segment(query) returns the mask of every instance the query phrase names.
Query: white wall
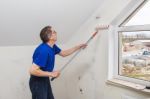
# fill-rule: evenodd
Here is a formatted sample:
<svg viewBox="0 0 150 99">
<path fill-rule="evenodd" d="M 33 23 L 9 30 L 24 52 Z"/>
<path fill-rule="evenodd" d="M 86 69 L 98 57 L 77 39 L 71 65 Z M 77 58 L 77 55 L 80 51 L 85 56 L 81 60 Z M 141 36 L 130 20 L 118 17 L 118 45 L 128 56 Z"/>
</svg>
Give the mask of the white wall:
<svg viewBox="0 0 150 99">
<path fill-rule="evenodd" d="M 121 99 L 122 95 L 129 95 L 137 98 L 138 99 L 144 99 L 150 97 L 150 95 L 142 93 L 137 92 L 133 90 L 126 89 L 121 87 L 117 87 L 112 85 L 108 85 L 105 83 L 107 79 L 108 75 L 108 57 L 109 59 L 108 50 L 109 46 L 108 39 L 109 32 L 107 30 L 102 32 L 90 43 L 88 47 L 77 56 L 61 74 L 60 78 L 59 78 L 52 82 L 54 94 L 57 99 Z M 0 78 L 0 99 L 31 99 L 31 95 L 29 90 L 28 81 L 29 78 L 28 69 L 31 65 L 31 59 L 33 51 L 36 46 L 12 46 L 8 47 L 0 47 L 0 60 L 1 58 L 0 67 L 1 67 L 0 72 L 1 73 Z M 73 35 L 73 39 L 63 45 L 59 46 L 64 49 L 71 47 L 79 43 L 85 42 L 91 35 L 94 30 L 94 28 L 98 23 L 105 24 L 109 24 L 120 12 L 129 2 L 131 0 L 107 0 L 91 17 L 79 30 L 76 35 Z M 56 63 L 56 69 L 60 69 L 68 60 L 72 56 L 64 58 L 57 56 Z M 94 17 L 98 15 L 101 15 L 101 19 L 97 20 Z"/>
<path fill-rule="evenodd" d="M 0 69 L 0 99 L 30 99 L 31 93 L 30 95 L 28 84 L 29 79 L 29 75 L 28 71 L 32 61 L 31 60 L 34 47 L 32 46 L 11 46 L 9 47 L 0 47 Z"/>
<path fill-rule="evenodd" d="M 59 85 L 60 89 L 62 89 L 67 92 L 64 92 L 66 93 L 60 95 L 59 93 L 63 92 L 62 90 L 54 89 L 55 90 L 55 94 L 57 99 L 62 99 L 62 97 L 66 97 L 63 99 L 122 99 L 122 96 L 130 96 L 136 99 L 145 99 L 150 97 L 150 95 L 143 93 L 137 92 L 134 90 L 129 89 L 106 84 L 106 81 L 108 77 L 108 62 L 109 57 L 108 53 L 109 45 L 108 38 L 110 32 L 106 30 L 107 31 L 104 31 L 100 32 L 99 36 L 97 36 L 81 54 L 70 64 L 68 68 L 66 68 L 62 74 L 62 76 L 58 79 L 53 84 L 55 88 Z M 92 33 L 90 32 L 94 31 L 93 28 L 98 24 L 108 24 L 112 22 L 113 20 L 130 1 L 131 0 L 114 0 L 116 1 L 111 0 L 107 0 L 91 17 L 79 30 L 72 40 L 70 40 L 66 46 L 68 46 L 83 42 L 87 40 Z M 97 19 L 96 21 L 95 16 L 100 15 L 101 17 L 98 21 Z M 58 63 L 57 67 L 58 66 L 62 66 L 62 64 L 65 60 L 62 62 Z M 64 85 L 61 85 L 62 81 Z M 82 89 L 82 92 L 79 90 Z M 58 57 L 58 61 L 60 61 L 59 59 Z"/>
</svg>

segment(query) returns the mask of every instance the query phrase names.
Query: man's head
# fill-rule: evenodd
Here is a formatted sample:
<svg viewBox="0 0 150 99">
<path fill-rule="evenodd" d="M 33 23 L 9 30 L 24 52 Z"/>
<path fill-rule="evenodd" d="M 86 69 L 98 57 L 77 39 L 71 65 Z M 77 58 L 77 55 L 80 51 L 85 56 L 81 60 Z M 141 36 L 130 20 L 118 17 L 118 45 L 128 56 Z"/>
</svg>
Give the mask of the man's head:
<svg viewBox="0 0 150 99">
<path fill-rule="evenodd" d="M 55 42 L 57 40 L 57 36 L 55 31 L 53 30 L 51 26 L 47 26 L 43 28 L 40 33 L 40 37 L 43 42 L 43 43 L 47 43 L 47 42 L 51 41 Z"/>
</svg>

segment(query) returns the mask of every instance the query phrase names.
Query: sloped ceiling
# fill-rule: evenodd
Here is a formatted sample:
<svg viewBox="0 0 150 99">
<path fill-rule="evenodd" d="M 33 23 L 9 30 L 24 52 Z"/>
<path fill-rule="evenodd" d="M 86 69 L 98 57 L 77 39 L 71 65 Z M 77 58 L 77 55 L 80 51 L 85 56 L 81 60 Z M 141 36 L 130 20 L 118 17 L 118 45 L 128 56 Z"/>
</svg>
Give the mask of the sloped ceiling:
<svg viewBox="0 0 150 99">
<path fill-rule="evenodd" d="M 94 12 L 98 7 L 100 7 L 104 0 L 0 0 L 0 46 L 8 46 L 27 45 L 31 45 L 40 43 L 39 34 L 40 30 L 45 26 L 50 25 L 55 28 L 58 34 L 58 43 L 63 43 L 68 42 L 71 36 L 72 38 L 74 34 L 78 29 Z"/>
</svg>

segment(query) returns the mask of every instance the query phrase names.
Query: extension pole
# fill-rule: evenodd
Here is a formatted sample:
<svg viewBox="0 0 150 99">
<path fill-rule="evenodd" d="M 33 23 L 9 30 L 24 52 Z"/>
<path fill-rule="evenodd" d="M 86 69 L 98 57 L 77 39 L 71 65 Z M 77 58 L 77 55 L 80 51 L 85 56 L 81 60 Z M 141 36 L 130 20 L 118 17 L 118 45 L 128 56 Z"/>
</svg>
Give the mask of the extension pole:
<svg viewBox="0 0 150 99">
<path fill-rule="evenodd" d="M 96 28 L 96 32 L 94 32 L 92 36 L 89 38 L 85 44 L 88 45 L 89 42 L 98 34 L 99 30 L 109 29 L 107 28 L 110 26 L 103 26 L 105 27 L 100 27 Z M 80 53 L 82 49 L 79 49 L 81 50 L 77 50 L 79 51 L 75 53 L 69 60 L 60 70 L 60 72 L 62 72 L 74 58 Z M 54 77 L 50 80 L 52 81 L 57 77 Z"/>
</svg>

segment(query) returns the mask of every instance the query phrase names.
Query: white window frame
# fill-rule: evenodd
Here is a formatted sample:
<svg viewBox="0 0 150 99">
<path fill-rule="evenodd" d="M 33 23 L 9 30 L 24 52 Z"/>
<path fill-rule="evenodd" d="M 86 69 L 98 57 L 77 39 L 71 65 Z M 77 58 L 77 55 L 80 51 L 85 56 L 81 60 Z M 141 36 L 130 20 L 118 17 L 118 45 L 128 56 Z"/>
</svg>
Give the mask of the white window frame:
<svg viewBox="0 0 150 99">
<path fill-rule="evenodd" d="M 108 79 L 118 79 L 127 81 L 140 84 L 145 85 L 150 85 L 150 82 L 134 78 L 127 77 L 119 75 L 119 51 L 120 53 L 118 46 L 119 48 L 119 41 L 118 43 L 119 37 L 118 37 L 119 32 L 125 32 L 142 31 L 150 31 L 150 24 L 148 25 L 126 26 L 124 26 L 120 27 L 120 25 L 124 23 L 126 19 L 127 20 L 134 14 L 132 13 L 138 10 L 136 9 L 138 9 L 147 1 L 145 0 L 139 0 L 138 3 L 136 0 L 136 2 L 134 1 L 129 4 L 125 9 L 111 24 L 109 36 L 108 38 L 109 42 L 109 50 L 108 54 L 109 62 L 108 64 L 109 68 L 108 73 L 109 71 L 108 75 Z M 132 7 L 131 9 L 131 5 L 135 5 Z"/>
</svg>

